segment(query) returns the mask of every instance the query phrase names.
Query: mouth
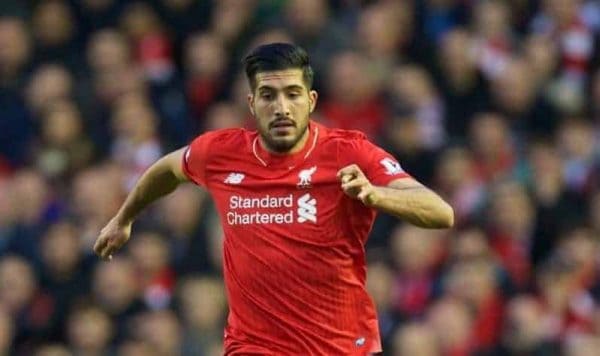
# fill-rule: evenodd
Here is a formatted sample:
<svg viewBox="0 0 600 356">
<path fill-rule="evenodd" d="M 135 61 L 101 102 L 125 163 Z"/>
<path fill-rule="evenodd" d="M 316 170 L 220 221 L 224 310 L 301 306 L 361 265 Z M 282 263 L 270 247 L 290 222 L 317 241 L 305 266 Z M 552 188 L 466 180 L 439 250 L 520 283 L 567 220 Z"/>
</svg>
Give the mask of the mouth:
<svg viewBox="0 0 600 356">
<path fill-rule="evenodd" d="M 295 124 L 293 121 L 289 120 L 279 120 L 275 122 L 274 122 L 270 125 L 270 129 L 271 133 L 275 136 L 287 136 L 291 134 L 292 133 L 291 131 L 295 128 Z"/>
<path fill-rule="evenodd" d="M 293 121 L 289 120 L 279 120 L 272 123 L 271 122 L 270 128 L 273 129 L 286 128 L 295 127 L 295 123 Z"/>
</svg>

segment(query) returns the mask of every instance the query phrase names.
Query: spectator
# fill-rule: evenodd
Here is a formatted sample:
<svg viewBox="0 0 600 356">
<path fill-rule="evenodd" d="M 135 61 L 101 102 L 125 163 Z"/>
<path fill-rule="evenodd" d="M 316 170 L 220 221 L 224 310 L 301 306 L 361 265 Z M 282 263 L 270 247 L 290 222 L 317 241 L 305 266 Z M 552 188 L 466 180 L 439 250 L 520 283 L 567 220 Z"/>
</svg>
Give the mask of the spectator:
<svg viewBox="0 0 600 356">
<path fill-rule="evenodd" d="M 13 321 L 11 317 L 4 309 L 0 308 L 0 352 L 3 354 L 9 354 L 11 348 L 15 330 L 14 331 Z"/>
<path fill-rule="evenodd" d="M 223 326 L 226 314 L 226 302 L 223 283 L 215 278 L 209 277 L 190 277 L 181 282 L 178 289 L 179 293 L 179 300 L 181 307 L 181 313 L 183 317 L 183 355 L 208 355 L 211 348 L 222 343 L 222 334 L 216 326 Z"/>
<path fill-rule="evenodd" d="M 87 136 L 81 114 L 77 107 L 71 102 L 65 101 L 56 101 L 49 105 L 43 113 L 41 125 L 41 139 L 34 151 L 37 168 L 48 177 L 56 180 L 61 179 L 69 181 L 75 172 L 89 165 L 92 161 L 94 154 L 92 142 Z"/>
<path fill-rule="evenodd" d="M 521 183 L 507 181 L 496 185 L 490 195 L 490 205 L 487 211 L 487 231 L 493 251 L 499 259 L 501 264 L 508 273 L 512 283 L 520 290 L 527 290 L 533 270 L 533 266 L 530 257 L 532 253 L 530 249 L 533 237 L 532 232 L 535 220 L 535 216 L 531 200 Z"/>
<path fill-rule="evenodd" d="M 386 143 L 386 148 L 398 158 L 402 163 L 402 167 L 413 176 L 425 184 L 432 182 L 433 174 L 433 167 L 429 162 L 436 160 L 438 152 L 431 150 L 427 142 L 422 139 L 423 134 L 421 128 L 425 125 L 421 125 L 419 120 L 424 116 L 422 112 L 418 112 L 410 109 L 397 109 L 393 114 L 388 121 L 387 128 L 381 139 Z"/>
<path fill-rule="evenodd" d="M 158 356 L 153 348 L 150 344 L 146 342 L 133 339 L 128 339 L 121 343 L 118 348 L 117 355 L 122 356 Z"/>
<path fill-rule="evenodd" d="M 69 344 L 76 354 L 95 356 L 105 355 L 110 353 L 110 345 L 114 330 L 109 315 L 97 306 L 93 305 L 76 305 L 70 312 L 68 316 L 68 323 L 67 328 Z"/>
<path fill-rule="evenodd" d="M 24 22 L 20 19 L 15 17 L 2 17 L 0 20 L 0 43 L 3 50 L 0 54 L 0 62 L 1 66 L 0 75 L 0 83 L 2 88 L 6 88 L 15 89 L 24 80 L 24 72 L 27 68 L 26 67 L 29 63 L 31 52 L 31 42 L 28 36 L 28 32 Z"/>
<path fill-rule="evenodd" d="M 567 342 L 565 344 L 563 348 L 565 356 L 593 356 L 600 345 L 600 340 L 597 336 L 586 334 L 575 336 Z"/>
<path fill-rule="evenodd" d="M 547 260 L 538 273 L 538 282 L 544 313 L 543 325 L 548 326 L 545 330 L 545 337 L 550 342 L 562 344 L 567 341 L 569 336 L 579 333 L 586 333 L 591 331 L 593 327 L 593 315 L 594 305 L 592 296 L 581 284 L 576 282 L 576 265 L 568 259 L 556 253 Z"/>
<path fill-rule="evenodd" d="M 55 301 L 51 296 L 46 294 L 44 290 L 40 288 L 33 267 L 23 258 L 9 255 L 4 257 L 0 262 L 0 305 L 5 309 L 9 319 L 14 321 L 14 343 L 16 353 L 26 353 L 31 352 L 34 344 L 49 336 L 49 330 L 53 323 L 53 318 L 56 314 Z"/>
<path fill-rule="evenodd" d="M 488 101 L 488 86 L 476 64 L 476 57 L 474 49 L 474 38 L 469 32 L 461 28 L 457 28 L 450 31 L 442 37 L 437 52 L 435 67 L 437 68 L 435 72 L 442 97 L 446 106 L 445 127 L 447 133 L 454 142 L 461 143 L 459 139 L 464 139 L 464 134 L 470 125 L 470 121 L 477 112 L 484 110 Z"/>
<path fill-rule="evenodd" d="M 597 186 L 598 172 L 598 164 L 597 159 L 598 145 L 593 134 L 593 129 L 589 122 L 578 118 L 567 120 L 561 125 L 557 134 L 557 146 L 563 159 L 563 177 L 567 188 L 582 195 L 588 193 L 592 187 Z"/>
<path fill-rule="evenodd" d="M 0 16 L 0 65 L 0 103 L 3 109 L 0 118 L 0 163 L 15 167 L 22 165 L 25 161 L 29 142 L 33 134 L 33 124 L 30 117 L 30 111 L 27 107 L 18 89 L 23 83 L 25 79 L 24 73 L 30 60 L 31 45 L 24 22 L 18 18 Z"/>
<path fill-rule="evenodd" d="M 504 311 L 504 298 L 500 292 L 495 265 L 484 257 L 477 257 L 469 259 L 462 260 L 452 265 L 449 269 L 445 285 L 445 294 L 455 297 L 467 305 L 473 313 L 473 347 L 480 351 L 490 352 L 499 341 Z"/>
<path fill-rule="evenodd" d="M 66 67 L 60 65 L 48 63 L 40 65 L 32 75 L 30 80 L 26 88 L 26 97 L 28 106 L 39 116 L 47 107 L 55 102 L 71 99 L 73 94 L 74 88 L 73 77 Z"/>
<path fill-rule="evenodd" d="M 564 178 L 561 158 L 556 148 L 546 143 L 531 143 L 528 162 L 531 172 L 529 185 L 535 199 L 536 219 L 532 252 L 533 263 L 537 264 L 548 256 L 554 248 L 560 232 L 581 222 L 584 217 L 586 202 L 581 195 L 568 189 Z"/>
<path fill-rule="evenodd" d="M 157 131 L 158 119 L 153 109 L 148 101 L 142 95 L 132 94 L 121 97 L 115 104 L 112 120 L 112 127 L 115 139 L 112 146 L 112 153 L 115 161 L 119 163 L 123 169 L 128 170 L 124 185 L 127 190 L 131 188 L 140 175 L 145 170 L 160 157 L 162 150 Z"/>
<path fill-rule="evenodd" d="M 401 225 L 392 232 L 390 239 L 392 259 L 396 267 L 396 276 L 393 286 L 393 303 L 396 311 L 405 317 L 417 317 L 423 314 L 433 294 L 435 268 L 440 259 L 439 240 L 439 233 L 430 231 L 421 230 L 408 225 Z"/>
<path fill-rule="evenodd" d="M 69 350 L 66 345 L 58 344 L 46 344 L 41 346 L 36 349 L 35 356 L 71 356 L 73 355 Z"/>
<path fill-rule="evenodd" d="M 446 198 L 450 201 L 455 210 L 455 217 L 458 226 L 474 222 L 484 202 L 484 195 L 486 192 L 486 185 L 484 179 L 477 171 L 476 163 L 473 157 L 473 152 L 469 151 L 464 147 L 453 147 L 445 150 L 439 160 L 434 177 L 435 186 L 442 194 Z"/>
<path fill-rule="evenodd" d="M 394 338 L 394 355 L 397 356 L 419 355 L 426 356 L 440 355 L 440 351 L 436 337 L 432 329 L 425 324 L 407 323 L 396 331 Z"/>
<path fill-rule="evenodd" d="M 392 342 L 393 344 L 393 333 L 401 319 L 394 307 L 393 293 L 394 285 L 394 271 L 387 264 L 379 261 L 368 264 L 367 275 L 367 288 L 375 303 L 377 309 L 379 324 L 379 329 L 383 339 L 384 348 Z"/>
<path fill-rule="evenodd" d="M 453 237 L 451 245 L 449 248 L 448 262 L 451 263 L 459 261 L 465 261 L 478 260 L 484 258 L 493 260 L 494 256 L 491 250 L 488 239 L 485 233 L 482 229 L 475 227 L 471 227 L 457 233 L 456 237 Z"/>
<path fill-rule="evenodd" d="M 45 178 L 38 171 L 31 169 L 25 169 L 17 172 L 12 178 L 8 187 L 8 191 L 9 203 L 13 211 L 12 214 L 14 220 L 9 228 L 7 236 L 7 242 L 9 251 L 26 257 L 33 262 L 39 261 L 39 257 L 36 253 L 36 248 L 37 240 L 40 236 L 46 224 L 52 222 L 60 213 L 58 203 L 52 195 L 51 188 Z"/>
<path fill-rule="evenodd" d="M 124 32 L 128 37 L 133 45 L 134 53 L 134 57 L 144 73 L 144 75 L 150 82 L 163 83 L 171 79 L 174 74 L 174 62 L 172 57 L 173 45 L 158 15 L 150 5 L 144 2 L 133 2 L 124 9 L 123 14 L 120 19 L 121 26 Z"/>
<path fill-rule="evenodd" d="M 532 31 L 552 37 L 558 43 L 560 43 L 562 76 L 564 81 L 565 90 L 577 92 L 581 90 L 588 71 L 594 48 L 594 41 L 592 32 L 582 17 L 582 1 L 578 0 L 543 0 L 541 9 L 532 20 L 531 25 Z"/>
<path fill-rule="evenodd" d="M 311 53 L 311 64 L 316 72 L 324 73 L 327 66 L 327 59 L 331 57 L 335 52 L 350 47 L 350 42 L 346 32 L 349 30 L 333 17 L 328 2 L 324 0 L 293 0 L 288 2 L 283 10 L 284 14 L 284 23 L 277 25 L 282 25 L 294 40 L 280 41 L 265 41 L 268 42 L 294 42 L 301 46 Z M 323 87 L 323 83 L 320 82 L 319 77 L 315 77 L 314 87 L 318 90 Z M 259 43 L 253 43 L 253 47 Z"/>
<path fill-rule="evenodd" d="M 207 131 L 225 128 L 230 128 L 244 126 L 243 115 L 233 104 L 225 102 L 213 104 L 209 109 L 206 115 L 206 129 Z"/>
<path fill-rule="evenodd" d="M 480 113 L 472 120 L 469 132 L 469 142 L 473 155 L 475 167 L 475 171 L 478 178 L 487 184 L 492 184 L 500 180 L 511 177 L 514 173 L 518 159 L 517 152 L 511 133 L 507 125 L 507 120 L 504 116 L 494 113 Z"/>
<path fill-rule="evenodd" d="M 550 85 L 553 80 L 560 63 L 559 54 L 555 44 L 548 38 L 542 35 L 536 34 L 530 34 L 524 41 L 524 48 L 523 48 L 525 59 L 529 62 L 529 66 L 533 72 L 534 79 L 538 89 L 544 94 L 545 91 L 549 90 Z"/>
<path fill-rule="evenodd" d="M 506 116 L 509 127 L 523 139 L 548 138 L 554 134 L 559 117 L 555 110 L 537 91 L 534 73 L 530 64 L 523 58 L 513 58 L 506 65 L 504 69 L 491 83 L 492 107 Z"/>
<path fill-rule="evenodd" d="M 572 284 L 584 290 L 590 290 L 594 285 L 597 278 L 597 264 L 596 257 L 598 253 L 598 245 L 593 236 L 590 230 L 580 226 L 568 231 L 562 235 L 559 243 L 557 249 L 565 260 L 573 265 L 573 277 Z"/>
<path fill-rule="evenodd" d="M 432 151 L 439 149 L 445 143 L 446 139 L 444 131 L 444 106 L 435 90 L 431 79 L 423 68 L 416 66 L 406 65 L 395 68 L 393 72 L 390 85 L 391 94 L 393 102 L 392 105 L 398 105 L 414 112 L 414 116 L 416 120 L 418 140 L 422 142 L 425 149 Z"/>
<path fill-rule="evenodd" d="M 528 295 L 521 295 L 512 299 L 507 306 L 501 343 L 498 347 L 495 354 L 500 355 L 506 354 L 517 355 L 558 355 L 559 351 L 556 346 L 547 340 L 543 321 L 544 317 L 542 307 L 535 297 Z"/>
<path fill-rule="evenodd" d="M 146 310 L 141 299 L 140 285 L 137 281 L 134 263 L 129 259 L 122 258 L 113 260 L 110 264 L 98 265 L 94 271 L 92 278 L 92 299 L 108 316 L 114 324 L 113 329 L 113 334 L 117 342 L 121 338 L 127 337 L 136 328 L 131 324 L 133 321 L 133 317 Z"/>
<path fill-rule="evenodd" d="M 82 248 L 88 253 L 87 247 L 91 246 L 96 233 L 102 223 L 108 219 L 108 214 L 116 208 L 117 201 L 124 192 L 123 182 L 125 180 L 123 172 L 113 163 L 112 165 L 108 164 L 93 167 L 79 171 L 73 180 L 72 187 L 69 198 L 70 213 L 76 218 L 79 223 L 80 235 L 82 242 Z"/>
<path fill-rule="evenodd" d="M 125 66 L 133 60 L 132 55 L 132 50 L 124 35 L 113 29 L 105 29 L 92 34 L 88 42 L 87 53 L 87 61 L 92 71 L 98 74 Z"/>
<path fill-rule="evenodd" d="M 61 0 L 53 0 L 41 2 L 33 9 L 31 27 L 36 46 L 35 51 L 35 59 L 40 62 L 53 61 L 65 63 L 72 68 L 76 68 L 81 65 L 81 58 L 78 50 L 75 36 L 77 32 L 76 24 L 72 10 L 67 1 Z"/>
<path fill-rule="evenodd" d="M 509 6 L 507 2 L 491 0 L 487 1 L 478 2 L 473 9 L 474 14 L 472 19 L 474 30 L 476 34 L 475 45 L 476 58 L 480 69 L 487 77 L 493 79 L 502 73 L 510 59 L 514 48 L 512 30 L 510 26 L 510 17 Z"/>
<path fill-rule="evenodd" d="M 329 64 L 329 76 L 325 96 L 320 110 L 326 123 L 336 127 L 348 129 L 359 129 L 370 137 L 377 137 L 381 132 L 386 115 L 384 102 L 380 96 L 377 79 L 369 69 L 369 65 L 366 57 L 358 52 L 346 51 L 333 56 Z"/>
<path fill-rule="evenodd" d="M 41 263 L 40 283 L 42 288 L 47 291 L 55 302 L 56 316 L 52 326 L 52 338 L 57 339 L 62 338 L 69 307 L 78 299 L 89 291 L 89 282 L 90 266 L 83 259 L 77 227 L 69 221 L 59 221 L 48 228 L 42 237 L 40 249 Z"/>
<path fill-rule="evenodd" d="M 168 236 L 169 251 L 172 258 L 171 264 L 177 273 L 184 274 L 210 271 L 208 244 L 206 240 L 206 224 L 203 220 L 209 208 L 206 195 L 190 186 L 179 189 L 162 201 L 158 209 L 157 215 L 163 222 L 163 226 Z"/>
<path fill-rule="evenodd" d="M 181 326 L 173 311 L 163 310 L 161 311 L 153 311 L 142 314 L 137 320 L 136 330 L 135 333 L 143 340 L 151 346 L 155 353 L 159 356 L 165 356 L 181 354 Z"/>
<path fill-rule="evenodd" d="M 130 247 L 130 254 L 135 265 L 137 278 L 140 285 L 142 296 L 147 307 L 154 310 L 163 309 L 169 306 L 176 282 L 174 272 L 169 265 L 170 259 L 170 252 L 169 247 L 163 236 L 157 232 L 148 231 L 139 234 L 132 243 Z"/>
<path fill-rule="evenodd" d="M 210 34 L 201 34 L 203 35 L 190 36 L 187 41 L 185 47 L 185 57 L 184 62 L 186 73 L 186 91 L 192 110 L 198 121 L 202 120 L 210 103 L 218 99 L 222 94 L 224 81 L 223 80 L 227 67 L 226 52 L 225 48 L 216 35 Z"/>
<path fill-rule="evenodd" d="M 237 41 L 241 40 L 244 32 L 249 27 L 252 22 L 257 5 L 257 0 L 252 0 L 241 2 L 234 0 L 224 0 L 217 2 L 212 10 L 212 16 L 210 20 L 210 27 L 214 34 L 229 48 L 235 46 Z"/>
<path fill-rule="evenodd" d="M 426 318 L 426 325 L 432 329 L 442 354 L 447 355 L 468 355 L 476 350 L 472 336 L 473 326 L 473 318 L 465 304 L 450 297 L 445 297 L 434 302 L 428 310 Z"/>
<path fill-rule="evenodd" d="M 410 57 L 410 47 L 413 36 L 413 22 L 414 6 L 409 2 L 379 2 L 368 6 L 360 13 L 356 31 L 356 36 L 359 42 L 359 47 L 366 55 L 372 75 L 376 81 L 383 81 L 395 63 L 401 56 Z"/>
</svg>

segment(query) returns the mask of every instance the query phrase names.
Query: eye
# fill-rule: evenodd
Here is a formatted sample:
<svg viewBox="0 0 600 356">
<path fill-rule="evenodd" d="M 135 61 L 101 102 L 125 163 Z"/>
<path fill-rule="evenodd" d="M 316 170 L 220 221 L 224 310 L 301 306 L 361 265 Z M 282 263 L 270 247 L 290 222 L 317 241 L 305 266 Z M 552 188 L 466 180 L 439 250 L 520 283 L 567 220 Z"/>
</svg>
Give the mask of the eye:
<svg viewBox="0 0 600 356">
<path fill-rule="evenodd" d="M 299 97 L 300 95 L 299 93 L 291 92 L 293 93 L 289 93 L 288 96 L 290 98 L 294 99 Z"/>
<path fill-rule="evenodd" d="M 260 97 L 266 100 L 271 100 L 272 98 L 272 94 L 268 92 L 264 92 L 260 94 Z"/>
</svg>

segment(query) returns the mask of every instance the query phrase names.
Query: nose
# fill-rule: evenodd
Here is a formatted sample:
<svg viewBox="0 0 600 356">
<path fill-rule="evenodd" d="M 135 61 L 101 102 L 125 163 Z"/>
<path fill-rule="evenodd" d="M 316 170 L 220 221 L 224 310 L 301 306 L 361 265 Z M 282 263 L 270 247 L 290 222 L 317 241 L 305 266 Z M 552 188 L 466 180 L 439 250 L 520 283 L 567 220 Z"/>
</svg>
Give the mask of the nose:
<svg viewBox="0 0 600 356">
<path fill-rule="evenodd" d="M 274 109 L 274 113 L 276 117 L 286 117 L 290 116 L 289 104 L 287 100 L 284 95 L 278 95 L 277 99 L 274 104 L 275 104 Z"/>
</svg>

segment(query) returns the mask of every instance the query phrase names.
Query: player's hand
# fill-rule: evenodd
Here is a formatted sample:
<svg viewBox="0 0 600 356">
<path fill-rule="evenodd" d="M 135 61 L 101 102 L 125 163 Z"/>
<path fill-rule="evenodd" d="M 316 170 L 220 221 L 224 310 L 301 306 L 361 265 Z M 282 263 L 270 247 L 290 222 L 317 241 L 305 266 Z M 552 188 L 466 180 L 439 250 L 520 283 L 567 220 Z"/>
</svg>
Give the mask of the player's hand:
<svg viewBox="0 0 600 356">
<path fill-rule="evenodd" d="M 341 183 L 341 187 L 345 194 L 364 203 L 365 205 L 372 206 L 375 204 L 378 199 L 378 195 L 376 187 L 373 186 L 357 164 L 351 164 L 339 170 L 337 176 Z"/>
<path fill-rule="evenodd" d="M 113 218 L 108 223 L 101 231 L 99 236 L 97 239 L 93 249 L 96 254 L 105 260 L 111 260 L 113 254 L 123 246 L 130 238 L 132 223 L 120 224 L 117 218 Z"/>
</svg>

